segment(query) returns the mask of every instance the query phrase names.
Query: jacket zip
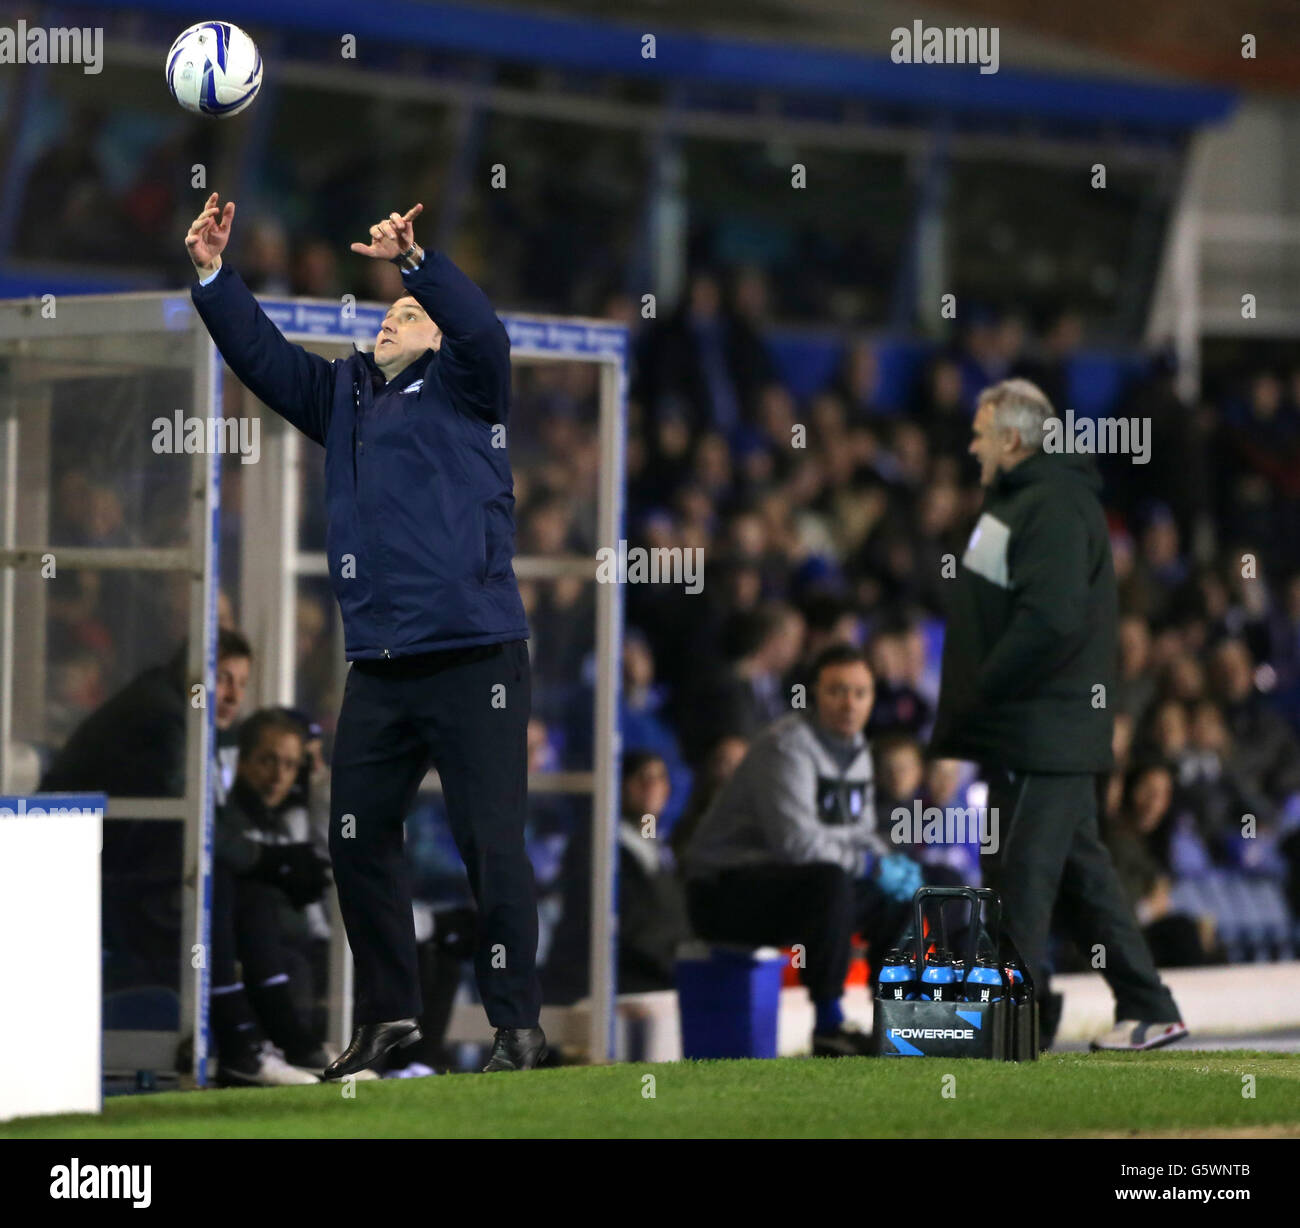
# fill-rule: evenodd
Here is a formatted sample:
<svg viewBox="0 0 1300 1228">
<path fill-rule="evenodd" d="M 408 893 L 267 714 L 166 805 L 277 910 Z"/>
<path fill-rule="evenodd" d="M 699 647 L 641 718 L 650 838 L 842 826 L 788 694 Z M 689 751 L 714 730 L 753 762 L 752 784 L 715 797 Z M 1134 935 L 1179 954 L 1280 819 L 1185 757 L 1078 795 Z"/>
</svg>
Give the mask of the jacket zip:
<svg viewBox="0 0 1300 1228">
<path fill-rule="evenodd" d="M 858 748 L 846 766 L 839 768 L 838 775 L 836 779 L 837 791 L 837 801 L 843 805 L 845 809 L 841 815 L 848 827 L 866 821 L 862 815 L 855 820 L 851 813 L 846 812 L 848 799 L 845 787 L 849 780 L 849 773 L 853 766 L 861 755 L 864 748 Z M 820 747 L 835 762 L 837 757 L 829 753 L 824 744 Z M 866 798 L 864 789 L 864 816 Z"/>
<path fill-rule="evenodd" d="M 355 445 L 353 453 L 354 485 L 358 507 L 360 507 L 359 473 L 358 456 L 364 454 L 364 442 L 361 436 L 360 426 L 362 413 L 360 384 L 354 380 L 354 423 L 353 434 Z M 380 573 L 378 548 L 375 549 L 374 572 L 377 588 Z M 385 647 L 381 649 L 385 659 L 391 659 L 390 648 Z"/>
</svg>

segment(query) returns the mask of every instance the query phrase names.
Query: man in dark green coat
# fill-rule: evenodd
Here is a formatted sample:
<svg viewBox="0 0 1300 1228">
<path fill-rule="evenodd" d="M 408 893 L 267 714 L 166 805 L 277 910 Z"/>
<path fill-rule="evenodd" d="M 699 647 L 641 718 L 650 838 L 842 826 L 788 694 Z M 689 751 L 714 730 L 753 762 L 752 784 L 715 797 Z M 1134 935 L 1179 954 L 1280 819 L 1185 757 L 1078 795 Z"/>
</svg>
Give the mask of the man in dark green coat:
<svg viewBox="0 0 1300 1228">
<path fill-rule="evenodd" d="M 1042 390 L 1024 379 L 993 384 L 980 395 L 970 452 L 979 460 L 986 501 L 950 588 L 940 701 L 931 746 L 933 754 L 978 762 L 989 785 L 989 819 L 998 846 L 989 855 L 984 878 L 1002 897 L 1004 922 L 1045 1000 L 1047 987 L 1046 948 L 1054 907 L 1081 951 L 1101 970 L 1116 997 L 1116 1027 L 1093 1041 L 1093 1048 L 1145 1050 L 1187 1035 L 1172 995 L 1161 982 L 1098 830 L 1098 783 L 1112 769 L 1111 734 L 1117 648 L 1117 595 L 1107 528 L 1099 499 L 1100 479 L 1090 456 L 1066 451 L 1059 420 Z"/>
</svg>

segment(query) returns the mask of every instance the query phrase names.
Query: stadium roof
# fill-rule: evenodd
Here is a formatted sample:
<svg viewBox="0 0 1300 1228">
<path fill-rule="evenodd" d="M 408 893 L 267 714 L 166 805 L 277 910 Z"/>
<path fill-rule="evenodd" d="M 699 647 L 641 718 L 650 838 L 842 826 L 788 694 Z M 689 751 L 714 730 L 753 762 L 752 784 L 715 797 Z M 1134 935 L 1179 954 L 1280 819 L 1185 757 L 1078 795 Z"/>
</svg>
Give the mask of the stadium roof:
<svg viewBox="0 0 1300 1228">
<path fill-rule="evenodd" d="M 920 10 L 893 0 L 879 0 L 843 29 L 839 0 L 814 0 L 811 9 L 793 0 L 753 0 L 737 18 L 736 9 L 705 0 L 691 23 L 685 0 L 670 0 L 651 9 L 642 1 L 620 4 L 618 21 L 581 12 L 588 0 L 534 4 L 532 8 L 445 3 L 440 0 L 369 0 L 360 30 L 356 0 L 315 0 L 305 7 L 296 0 L 223 0 L 222 17 L 237 22 L 330 34 L 351 31 L 366 39 L 590 74 L 613 74 L 685 85 L 762 89 L 974 119 L 1035 119 L 1053 122 L 1182 129 L 1222 119 L 1233 108 L 1234 94 L 1218 88 L 1105 75 L 1042 70 L 1045 54 L 1015 55 L 1006 47 L 997 73 L 982 74 L 976 66 L 895 64 L 888 59 L 891 23 L 909 24 L 924 12 L 930 25 L 943 18 L 944 9 Z M 190 13 L 186 0 L 130 0 L 129 9 L 159 13 Z M 656 55 L 649 60 L 640 54 L 643 33 L 656 34 Z M 122 8 L 119 0 L 81 0 L 81 8 Z M 763 35 L 734 33 L 738 24 Z"/>
<path fill-rule="evenodd" d="M 933 25 L 998 24 L 1005 64 L 1039 71 L 1136 75 L 1256 89 L 1300 90 L 1300 44 L 1294 37 L 1297 0 L 1161 0 L 1136 5 L 1130 0 L 1091 0 L 1086 4 L 1052 4 L 1037 0 L 769 0 L 617 0 L 619 20 L 647 22 L 647 29 L 663 27 L 735 36 L 753 36 L 832 46 L 878 54 L 892 29 L 919 18 Z M 513 0 L 519 7 L 608 18 L 612 7 L 609 0 Z M 1241 37 L 1250 32 L 1258 41 L 1257 59 L 1241 57 Z"/>
</svg>

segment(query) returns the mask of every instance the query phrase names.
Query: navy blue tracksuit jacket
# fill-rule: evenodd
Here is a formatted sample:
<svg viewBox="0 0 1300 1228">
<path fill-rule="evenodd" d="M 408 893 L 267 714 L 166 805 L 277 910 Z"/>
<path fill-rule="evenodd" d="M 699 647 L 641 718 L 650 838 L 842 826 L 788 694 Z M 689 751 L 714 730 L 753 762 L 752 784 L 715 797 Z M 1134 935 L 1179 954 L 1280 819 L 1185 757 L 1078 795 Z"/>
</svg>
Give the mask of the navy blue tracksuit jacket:
<svg viewBox="0 0 1300 1228">
<path fill-rule="evenodd" d="M 429 763 L 439 771 L 452 829 L 481 917 L 474 968 L 488 1018 L 496 1028 L 534 1028 L 540 1010 L 535 885 L 525 843 L 527 763 L 526 732 L 532 699 L 526 621 L 512 566 L 514 539 L 512 478 L 503 439 L 510 398 L 509 340 L 484 293 L 443 255 L 427 250 L 419 270 L 403 273 L 404 286 L 441 328 L 444 339 L 387 382 L 369 354 L 328 361 L 287 342 L 231 267 L 191 291 L 198 312 L 230 367 L 257 397 L 326 449 L 327 552 L 332 583 L 342 611 L 349 669 L 332 753 L 330 847 L 339 902 L 355 962 L 356 1024 L 419 1016 L 422 997 L 402 826 Z"/>
<path fill-rule="evenodd" d="M 331 580 L 341 608 L 347 660 L 388 658 L 527 639 L 528 628 L 512 567 L 515 534 L 512 480 L 504 439 L 510 399 L 510 339 L 483 292 L 442 253 L 427 250 L 421 268 L 402 277 L 407 290 L 443 330 L 440 350 L 428 350 L 387 384 L 371 355 L 358 352 L 331 362 L 287 342 L 234 270 L 224 263 L 213 282 L 190 289 L 195 306 L 230 368 L 257 397 L 326 450 L 327 550 Z"/>
</svg>

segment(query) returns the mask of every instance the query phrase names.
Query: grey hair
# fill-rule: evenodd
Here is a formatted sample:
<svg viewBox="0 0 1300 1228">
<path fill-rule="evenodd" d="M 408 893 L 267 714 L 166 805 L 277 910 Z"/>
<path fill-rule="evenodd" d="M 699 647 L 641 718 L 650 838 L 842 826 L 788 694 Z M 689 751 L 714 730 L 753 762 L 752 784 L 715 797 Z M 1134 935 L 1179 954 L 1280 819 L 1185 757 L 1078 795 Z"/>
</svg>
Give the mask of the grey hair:
<svg viewBox="0 0 1300 1228">
<path fill-rule="evenodd" d="M 1042 451 L 1046 419 L 1057 416 L 1049 398 L 1035 383 L 1022 378 L 1015 378 L 1001 381 L 985 389 L 978 398 L 978 405 L 991 405 L 994 412 L 994 423 L 1000 431 L 1017 430 L 1021 444 L 1030 451 Z"/>
</svg>

